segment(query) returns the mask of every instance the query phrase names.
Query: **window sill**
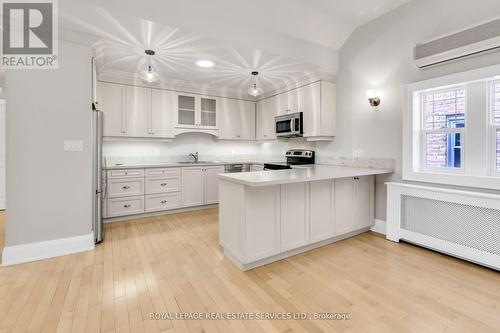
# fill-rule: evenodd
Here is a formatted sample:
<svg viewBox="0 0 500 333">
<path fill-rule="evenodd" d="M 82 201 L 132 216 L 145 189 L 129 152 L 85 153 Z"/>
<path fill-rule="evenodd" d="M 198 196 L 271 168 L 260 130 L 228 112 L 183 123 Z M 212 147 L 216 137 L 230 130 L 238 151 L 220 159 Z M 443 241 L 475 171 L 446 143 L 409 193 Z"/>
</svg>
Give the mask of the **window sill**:
<svg viewBox="0 0 500 333">
<path fill-rule="evenodd" d="M 482 176 L 476 176 L 450 172 L 450 173 L 431 171 L 423 171 L 419 172 L 411 171 L 403 171 L 403 180 L 439 184 L 460 186 L 474 188 L 500 190 L 500 175 Z"/>
</svg>

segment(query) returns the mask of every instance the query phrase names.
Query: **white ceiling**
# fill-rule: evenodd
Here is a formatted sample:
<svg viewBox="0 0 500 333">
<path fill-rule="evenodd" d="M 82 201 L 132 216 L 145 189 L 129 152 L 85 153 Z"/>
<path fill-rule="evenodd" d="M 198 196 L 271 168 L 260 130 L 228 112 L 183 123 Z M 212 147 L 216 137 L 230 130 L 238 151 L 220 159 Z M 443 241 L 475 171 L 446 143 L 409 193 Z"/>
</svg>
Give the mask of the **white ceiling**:
<svg viewBox="0 0 500 333">
<path fill-rule="evenodd" d="M 235 88 L 246 89 L 252 81 L 250 71 L 257 70 L 261 73 L 258 83 L 269 90 L 320 72 L 334 75 L 338 65 L 338 51 L 349 36 L 357 27 L 409 1 L 409 0 L 212 0 L 138 0 L 65 0 L 59 2 L 62 29 L 93 35 L 100 41 L 96 44 L 99 68 L 103 70 L 115 70 L 135 73 L 146 68 L 148 59 L 143 53 L 146 48 L 154 49 L 157 53 L 153 60 L 154 67 L 164 78 L 191 82 L 206 83 Z M 198 59 L 211 59 L 217 64 L 213 69 L 202 69 L 193 64 Z"/>
</svg>

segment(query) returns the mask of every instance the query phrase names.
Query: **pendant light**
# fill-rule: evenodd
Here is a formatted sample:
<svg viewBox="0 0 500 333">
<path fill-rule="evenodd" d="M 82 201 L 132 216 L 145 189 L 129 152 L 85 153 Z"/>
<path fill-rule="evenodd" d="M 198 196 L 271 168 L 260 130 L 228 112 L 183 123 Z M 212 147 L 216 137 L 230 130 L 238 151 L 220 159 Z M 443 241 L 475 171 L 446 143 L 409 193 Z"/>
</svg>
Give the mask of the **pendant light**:
<svg viewBox="0 0 500 333">
<path fill-rule="evenodd" d="M 147 70 L 141 71 L 140 76 L 141 79 L 149 83 L 154 83 L 159 82 L 160 78 L 159 74 L 155 71 L 153 70 L 152 65 L 152 61 L 151 57 L 155 55 L 155 51 L 151 50 L 147 49 L 149 50 L 145 50 L 146 55 L 148 55 L 149 59 L 149 64 Z"/>
<path fill-rule="evenodd" d="M 254 97 L 256 97 L 262 94 L 263 91 L 262 88 L 258 87 L 257 86 L 255 82 L 249 89 L 248 92 L 248 94 Z M 251 72 L 251 74 L 255 77 L 260 73 L 256 71 Z"/>
</svg>

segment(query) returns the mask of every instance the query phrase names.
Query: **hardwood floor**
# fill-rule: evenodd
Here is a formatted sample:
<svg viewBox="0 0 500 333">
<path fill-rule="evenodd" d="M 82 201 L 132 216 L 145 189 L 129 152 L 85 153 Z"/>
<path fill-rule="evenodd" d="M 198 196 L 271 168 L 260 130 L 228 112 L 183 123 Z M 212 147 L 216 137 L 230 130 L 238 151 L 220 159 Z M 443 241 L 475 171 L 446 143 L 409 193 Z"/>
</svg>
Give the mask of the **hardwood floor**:
<svg viewBox="0 0 500 333">
<path fill-rule="evenodd" d="M 498 332 L 500 327 L 500 273 L 407 244 L 392 243 L 372 233 L 365 234 L 244 273 L 237 269 L 222 256 L 218 242 L 217 209 L 150 218 L 107 225 L 106 241 L 93 251 L 15 266 L 0 268 L 0 332 L 21 331 L 40 332 L 309 332 Z M 150 320 L 151 312 L 224 312 L 333 312 L 350 313 L 350 320 L 242 320 L 198 320 Z"/>
</svg>

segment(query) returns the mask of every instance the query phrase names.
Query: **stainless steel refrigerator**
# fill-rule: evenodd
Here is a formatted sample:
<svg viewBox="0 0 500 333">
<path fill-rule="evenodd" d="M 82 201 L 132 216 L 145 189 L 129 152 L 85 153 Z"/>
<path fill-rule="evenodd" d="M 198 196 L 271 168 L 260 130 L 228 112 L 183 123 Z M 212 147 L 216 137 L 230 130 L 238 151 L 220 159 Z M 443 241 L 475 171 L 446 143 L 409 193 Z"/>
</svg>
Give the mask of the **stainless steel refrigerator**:
<svg viewBox="0 0 500 333">
<path fill-rule="evenodd" d="M 93 187 L 92 191 L 93 197 L 93 227 L 95 244 L 101 242 L 104 238 L 104 229 L 102 219 L 102 206 L 104 193 L 103 176 L 103 158 L 102 154 L 103 120 L 103 113 L 97 110 L 93 104 L 92 118 L 93 136 Z"/>
</svg>

